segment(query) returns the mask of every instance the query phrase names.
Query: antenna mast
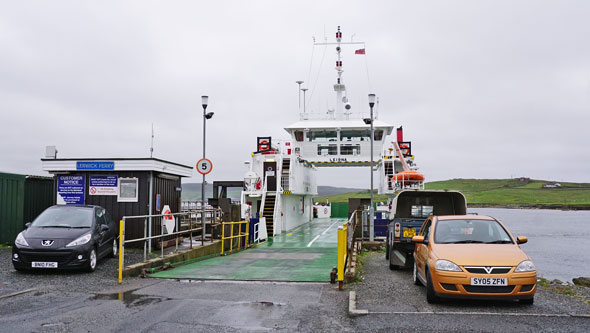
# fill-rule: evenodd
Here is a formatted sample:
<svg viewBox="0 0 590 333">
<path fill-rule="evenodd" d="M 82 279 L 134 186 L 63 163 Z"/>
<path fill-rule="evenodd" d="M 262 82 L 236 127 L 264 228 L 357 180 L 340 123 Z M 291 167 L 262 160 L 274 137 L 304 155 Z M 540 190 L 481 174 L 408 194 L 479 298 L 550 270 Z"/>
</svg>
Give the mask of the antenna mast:
<svg viewBox="0 0 590 333">
<path fill-rule="evenodd" d="M 325 43 L 314 43 L 314 45 L 336 45 L 337 58 L 336 63 L 337 80 L 334 86 L 334 90 L 336 93 L 336 109 L 335 107 L 336 114 L 343 113 L 344 109 L 348 112 L 351 108 L 351 106 L 346 95 L 346 88 L 342 76 L 343 70 L 341 50 L 342 51 L 341 45 L 348 45 L 359 44 L 364 46 L 365 42 L 342 42 L 342 33 L 339 25 L 336 34 L 336 43 L 323 42 Z"/>
<path fill-rule="evenodd" d="M 150 154 L 150 158 L 153 158 L 153 154 L 154 148 L 153 149 L 154 135 L 154 131 L 153 122 L 151 125 L 151 139 Z"/>
</svg>

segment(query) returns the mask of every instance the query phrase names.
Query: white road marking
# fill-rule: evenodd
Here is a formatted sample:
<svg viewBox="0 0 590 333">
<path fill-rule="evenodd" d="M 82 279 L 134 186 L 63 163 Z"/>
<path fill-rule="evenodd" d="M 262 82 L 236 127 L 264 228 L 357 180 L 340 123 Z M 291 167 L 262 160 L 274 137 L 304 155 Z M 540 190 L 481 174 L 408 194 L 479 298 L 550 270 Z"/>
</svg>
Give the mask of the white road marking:
<svg viewBox="0 0 590 333">
<path fill-rule="evenodd" d="M 309 247 L 321 236 L 322 236 L 328 232 L 326 231 L 330 231 L 328 230 L 337 223 L 341 221 L 338 220 L 333 223 L 320 234 L 316 236 L 316 237 L 312 239 L 312 241 L 308 243 L 307 247 Z"/>
</svg>

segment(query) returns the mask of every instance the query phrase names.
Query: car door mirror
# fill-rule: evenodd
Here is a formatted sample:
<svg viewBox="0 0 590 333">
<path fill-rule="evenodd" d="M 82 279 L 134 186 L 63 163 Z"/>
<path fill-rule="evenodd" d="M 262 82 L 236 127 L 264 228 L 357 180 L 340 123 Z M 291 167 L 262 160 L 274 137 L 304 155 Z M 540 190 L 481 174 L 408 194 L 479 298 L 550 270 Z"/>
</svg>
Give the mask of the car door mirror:
<svg viewBox="0 0 590 333">
<path fill-rule="evenodd" d="M 25 224 L 25 227 L 28 228 L 32 225 L 32 222 L 29 222 Z"/>
<path fill-rule="evenodd" d="M 108 225 L 103 225 L 105 224 L 101 225 L 100 226 L 100 232 L 105 232 L 109 230 L 109 229 Z"/>
<path fill-rule="evenodd" d="M 427 243 L 427 242 L 424 237 L 425 236 L 413 236 L 412 238 L 412 242 L 417 243 Z"/>
<path fill-rule="evenodd" d="M 528 242 L 528 238 L 525 236 L 518 236 L 517 239 L 517 244 L 523 244 Z"/>
</svg>

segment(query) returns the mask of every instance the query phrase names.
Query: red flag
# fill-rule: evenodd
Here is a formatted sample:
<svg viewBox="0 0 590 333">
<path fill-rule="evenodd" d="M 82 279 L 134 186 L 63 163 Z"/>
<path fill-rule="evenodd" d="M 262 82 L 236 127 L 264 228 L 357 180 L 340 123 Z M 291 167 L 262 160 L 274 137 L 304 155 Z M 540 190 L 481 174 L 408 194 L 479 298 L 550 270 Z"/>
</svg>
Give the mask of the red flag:
<svg viewBox="0 0 590 333">
<path fill-rule="evenodd" d="M 363 48 L 361 49 L 359 49 L 355 50 L 355 54 L 359 54 L 364 55 L 365 53 L 365 49 Z"/>
</svg>

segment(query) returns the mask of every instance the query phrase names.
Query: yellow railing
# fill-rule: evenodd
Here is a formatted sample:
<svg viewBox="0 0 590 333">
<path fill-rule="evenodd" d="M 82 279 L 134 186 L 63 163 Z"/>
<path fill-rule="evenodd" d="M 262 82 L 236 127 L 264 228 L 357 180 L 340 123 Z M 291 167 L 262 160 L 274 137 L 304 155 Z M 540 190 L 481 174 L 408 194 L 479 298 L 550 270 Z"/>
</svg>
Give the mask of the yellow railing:
<svg viewBox="0 0 590 333">
<path fill-rule="evenodd" d="M 240 249 L 242 245 L 242 237 L 244 237 L 244 249 L 248 244 L 249 231 L 248 228 L 248 221 L 241 221 L 237 222 L 222 222 L 221 243 L 221 256 L 224 252 L 224 241 L 228 239 L 230 240 L 230 245 L 229 252 L 233 252 L 233 243 L 234 238 L 238 238 L 238 249 Z M 230 225 L 230 236 L 226 237 L 225 234 L 225 225 Z M 236 235 L 233 234 L 235 224 L 239 225 L 238 230 L 238 234 Z M 246 233 L 242 233 L 242 225 L 246 225 L 245 232 Z"/>
<path fill-rule="evenodd" d="M 348 222 L 345 222 L 343 225 L 338 227 L 337 238 L 338 241 L 337 246 L 337 279 L 339 283 L 339 290 L 343 290 L 343 284 L 345 271 L 345 267 L 347 256 L 347 240 Z"/>
</svg>

